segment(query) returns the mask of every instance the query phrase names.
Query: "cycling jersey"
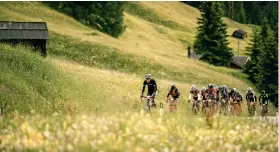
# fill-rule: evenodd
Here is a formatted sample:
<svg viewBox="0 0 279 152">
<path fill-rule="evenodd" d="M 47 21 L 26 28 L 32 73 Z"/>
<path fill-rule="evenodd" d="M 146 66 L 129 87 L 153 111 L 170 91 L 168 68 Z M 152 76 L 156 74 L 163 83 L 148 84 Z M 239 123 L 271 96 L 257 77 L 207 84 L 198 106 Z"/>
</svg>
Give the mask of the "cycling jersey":
<svg viewBox="0 0 279 152">
<path fill-rule="evenodd" d="M 199 91 L 198 89 L 193 89 L 195 90 L 190 90 L 190 94 L 192 94 L 196 96 L 198 95 Z"/>
<path fill-rule="evenodd" d="M 143 82 L 142 94 L 143 94 L 145 90 L 145 86 L 147 85 L 148 86 L 148 90 L 147 94 L 150 95 L 154 95 L 156 93 L 157 89 L 157 85 L 155 80 L 153 79 L 152 78 L 148 84 L 146 80 Z"/>
<path fill-rule="evenodd" d="M 247 92 L 246 95 L 246 100 L 252 102 L 256 102 L 257 100 L 256 96 L 254 92 Z"/>
<path fill-rule="evenodd" d="M 259 98 L 259 100 L 262 104 L 266 104 L 264 103 L 268 104 L 268 96 L 265 92 L 265 94 L 262 93 Z"/>
<path fill-rule="evenodd" d="M 228 95 L 228 94 L 227 90 L 223 89 L 219 91 L 221 91 L 221 99 L 226 99 Z"/>
<path fill-rule="evenodd" d="M 206 93 L 206 91 L 203 91 L 201 92 L 202 100 L 207 100 Z"/>
<path fill-rule="evenodd" d="M 212 99 L 216 99 L 216 97 L 215 90 L 213 89 L 207 89 L 207 98 Z"/>
<path fill-rule="evenodd" d="M 167 98 L 170 94 L 174 99 L 178 99 L 180 95 L 180 93 L 178 89 L 174 89 L 176 90 L 170 90 L 168 94 L 167 93 Z"/>
<path fill-rule="evenodd" d="M 242 97 L 239 93 L 239 95 L 235 95 L 233 98 L 233 101 L 237 101 L 238 102 L 242 101 Z"/>
</svg>

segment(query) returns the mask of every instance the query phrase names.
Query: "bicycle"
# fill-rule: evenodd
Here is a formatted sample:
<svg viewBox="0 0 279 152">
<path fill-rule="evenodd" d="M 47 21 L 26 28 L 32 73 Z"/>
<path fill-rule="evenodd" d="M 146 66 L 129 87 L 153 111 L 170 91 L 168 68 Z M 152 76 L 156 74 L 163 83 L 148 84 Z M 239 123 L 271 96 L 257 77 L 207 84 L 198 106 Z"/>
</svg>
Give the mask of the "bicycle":
<svg viewBox="0 0 279 152">
<path fill-rule="evenodd" d="M 251 101 L 249 102 L 248 103 L 248 111 L 250 116 L 255 116 L 256 106 L 255 108 L 256 104 L 256 103 Z"/>
<path fill-rule="evenodd" d="M 169 111 L 171 112 L 175 112 L 177 107 L 177 100 L 173 100 L 175 99 L 170 95 L 167 100 L 167 102 L 169 105 Z"/>
<path fill-rule="evenodd" d="M 141 100 L 142 102 L 142 98 L 146 98 L 146 110 L 148 111 L 152 111 L 152 109 L 156 107 L 155 103 L 154 102 L 154 97 L 153 97 L 149 95 L 145 96 L 141 96 Z"/>
<path fill-rule="evenodd" d="M 262 107 L 261 114 L 263 118 L 266 118 L 268 111 L 268 105 L 266 104 L 262 104 Z"/>
<path fill-rule="evenodd" d="M 220 114 L 224 113 L 224 115 L 227 115 L 228 113 L 228 101 L 224 98 L 222 98 L 220 102 L 221 102 L 220 105 L 221 103 L 220 108 L 220 113 L 219 111 Z"/>
<path fill-rule="evenodd" d="M 198 114 L 200 107 L 199 103 L 198 96 L 194 97 L 193 98 L 192 110 L 193 114 Z"/>
<path fill-rule="evenodd" d="M 234 114 L 235 109 L 234 104 L 232 100 L 229 100 L 228 103 L 228 114 L 231 116 L 235 115 Z"/>
<path fill-rule="evenodd" d="M 233 101 L 234 112 L 232 112 L 238 116 L 240 115 L 240 104 L 242 103 L 235 101 Z"/>
</svg>

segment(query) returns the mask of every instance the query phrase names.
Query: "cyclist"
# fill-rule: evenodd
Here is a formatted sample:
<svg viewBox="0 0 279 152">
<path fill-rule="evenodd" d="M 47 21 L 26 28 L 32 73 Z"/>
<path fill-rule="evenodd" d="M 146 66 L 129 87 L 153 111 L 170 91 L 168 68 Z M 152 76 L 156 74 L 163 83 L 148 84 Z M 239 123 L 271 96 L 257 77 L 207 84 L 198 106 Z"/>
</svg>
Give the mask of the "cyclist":
<svg viewBox="0 0 279 152">
<path fill-rule="evenodd" d="M 220 113 L 225 112 L 223 113 L 227 114 L 228 100 L 228 95 L 227 86 L 225 85 L 221 85 L 223 86 L 219 87 L 220 97 L 220 107 L 221 105 L 220 109 Z"/>
<path fill-rule="evenodd" d="M 227 101 L 228 95 L 227 86 L 226 85 L 222 85 L 224 86 L 220 87 L 219 91 L 221 95 L 221 100 L 224 99 Z"/>
<path fill-rule="evenodd" d="M 238 90 L 233 98 L 234 105 L 235 103 L 238 108 L 236 109 L 238 109 L 237 114 L 238 116 L 242 111 L 241 105 L 243 100 L 241 95 L 239 91 Z"/>
<path fill-rule="evenodd" d="M 180 96 L 180 93 L 178 89 L 175 85 L 172 85 L 169 92 L 168 91 L 167 98 L 168 102 L 169 101 L 169 106 L 171 112 L 173 107 L 174 112 L 176 109 L 176 107 L 179 102 L 178 100 Z M 174 100 L 169 100 L 171 99 L 172 99 Z"/>
<path fill-rule="evenodd" d="M 211 100 L 212 103 L 212 100 L 215 101 L 217 97 L 216 96 L 216 91 L 213 85 L 214 84 L 210 84 L 209 83 L 208 88 L 206 91 L 206 98 Z"/>
<path fill-rule="evenodd" d="M 237 89 L 235 88 L 233 88 L 229 93 L 228 95 L 230 100 L 232 100 L 235 95 L 236 95 Z"/>
<path fill-rule="evenodd" d="M 268 95 L 265 91 L 264 89 L 263 91 L 262 89 L 261 94 L 259 97 L 259 102 L 260 106 L 264 104 L 266 105 L 266 114 L 268 111 L 267 107 L 269 99 Z"/>
<path fill-rule="evenodd" d="M 202 87 L 201 90 L 201 96 L 202 100 L 201 98 L 202 101 L 206 100 L 206 95 L 207 91 L 206 93 L 207 89 L 204 87 Z"/>
<path fill-rule="evenodd" d="M 140 97 L 142 98 L 145 91 L 146 84 L 148 87 L 147 96 L 151 96 L 153 98 L 152 102 L 152 106 L 156 107 L 156 103 L 155 99 L 157 92 L 157 85 L 155 80 L 153 79 L 151 79 L 151 74 L 146 74 L 145 77 L 145 81 L 144 79 L 143 85 L 142 92 Z"/>
<path fill-rule="evenodd" d="M 220 100 L 219 91 L 219 87 L 217 86 L 218 85 L 212 84 L 216 92 L 216 101 L 219 102 Z"/>
<path fill-rule="evenodd" d="M 202 112 L 205 113 L 205 109 L 207 106 L 207 89 L 204 87 L 201 88 L 201 93 L 202 107 Z"/>
<path fill-rule="evenodd" d="M 254 105 L 256 111 L 256 105 L 255 107 L 257 100 L 256 95 L 255 94 L 251 87 L 249 87 L 247 88 L 246 97 L 247 105 L 251 104 L 250 103 L 250 102 L 254 102 L 255 104 Z M 247 107 L 249 108 L 249 106 Z"/>
<path fill-rule="evenodd" d="M 216 95 L 217 92 L 213 85 L 211 84 L 209 84 L 208 87 L 207 91 L 205 92 L 207 92 L 207 96 L 211 99 L 212 99 L 216 100 L 217 96 L 216 98 L 217 93 Z"/>
<path fill-rule="evenodd" d="M 188 103 L 192 100 L 194 99 L 199 100 L 200 100 L 199 92 L 200 92 L 196 87 L 193 83 L 193 85 L 191 87 L 189 96 Z"/>
</svg>

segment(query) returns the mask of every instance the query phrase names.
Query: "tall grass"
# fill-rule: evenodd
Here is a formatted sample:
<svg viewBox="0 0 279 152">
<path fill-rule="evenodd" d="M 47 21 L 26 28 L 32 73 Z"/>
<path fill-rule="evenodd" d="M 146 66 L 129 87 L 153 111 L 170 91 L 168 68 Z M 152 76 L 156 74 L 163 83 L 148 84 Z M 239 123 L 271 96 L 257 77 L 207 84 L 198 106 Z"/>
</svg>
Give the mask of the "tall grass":
<svg viewBox="0 0 279 152">
<path fill-rule="evenodd" d="M 2 105 L 7 105 L 4 107 L 6 111 L 15 111 L 31 113 L 31 111 L 40 111 L 40 113 L 48 113 L 48 109 L 50 111 L 57 109 L 51 105 L 59 100 L 63 100 L 66 98 L 64 90 L 65 85 L 62 84 L 67 83 L 67 76 L 56 69 L 49 63 L 44 61 L 40 56 L 33 53 L 27 48 L 22 46 L 15 48 L 9 46 L 1 44 L 0 67 L 0 84 L 1 88 L 0 95 L 0 100 Z"/>
<path fill-rule="evenodd" d="M 45 59 L 38 55 L 40 53 L 32 53 L 30 48 L 24 46 L 12 47 L 5 44 L 0 44 L 0 104 L 4 109 L 4 114 L 8 117 L 13 117 L 12 113 L 29 114 L 33 115 L 38 113 L 44 115 L 51 115 L 54 113 L 66 113 L 70 111 L 75 112 L 87 111 L 94 112 L 99 112 L 108 110 L 110 106 L 104 108 L 105 103 L 111 101 L 111 98 L 107 97 L 106 92 L 102 91 L 106 88 L 99 86 L 97 81 L 91 84 L 94 88 L 88 85 L 88 82 L 82 80 L 82 78 L 66 73 L 61 68 L 57 68 L 53 62 L 53 59 Z M 101 101 L 104 104 L 97 103 Z"/>
<path fill-rule="evenodd" d="M 186 117 L 180 114 L 173 114 L 159 115 L 155 113 L 151 114 L 146 114 L 142 112 L 137 112 L 133 113 L 127 112 L 126 113 L 110 115 L 105 114 L 100 116 L 93 115 L 83 115 L 75 117 L 60 117 L 54 116 L 51 118 L 44 118 L 40 117 L 26 118 L 18 120 L 11 120 L 11 124 L 18 126 L 14 128 L 10 127 L 6 129 L 4 134 L 0 134 L 0 149 L 7 151 L 23 151 L 30 150 L 37 151 L 41 150 L 46 151 L 133 151 L 137 152 L 150 151 L 182 151 L 197 151 L 201 152 L 212 151 L 270 151 L 274 152 L 278 150 L 278 124 L 268 124 L 263 121 L 256 119 L 218 117 L 219 121 L 214 121 L 212 127 L 208 129 L 205 125 L 203 119 L 196 117 Z"/>
</svg>

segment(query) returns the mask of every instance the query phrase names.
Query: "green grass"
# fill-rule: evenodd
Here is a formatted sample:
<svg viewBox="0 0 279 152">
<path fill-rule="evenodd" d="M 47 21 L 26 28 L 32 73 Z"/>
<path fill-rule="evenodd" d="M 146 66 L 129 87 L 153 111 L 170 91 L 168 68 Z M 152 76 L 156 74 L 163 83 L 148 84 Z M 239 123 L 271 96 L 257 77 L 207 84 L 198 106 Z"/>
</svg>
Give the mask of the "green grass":
<svg viewBox="0 0 279 152">
<path fill-rule="evenodd" d="M 167 66 L 159 64 L 151 60 L 141 57 L 130 54 L 125 54 L 118 50 L 114 48 L 105 45 L 99 44 L 95 44 L 91 42 L 83 41 L 66 36 L 63 36 L 55 33 L 51 33 L 51 39 L 47 45 L 49 55 L 58 57 L 64 59 L 71 60 L 77 62 L 81 64 L 104 69 L 120 71 L 121 72 L 125 72 L 143 75 L 146 73 L 152 73 L 155 77 L 160 78 L 164 78 L 191 83 L 195 83 L 204 84 L 211 83 L 209 79 L 204 78 L 203 76 L 197 75 L 186 69 L 182 71 L 175 68 L 171 68 Z M 228 74 L 232 76 L 246 81 L 246 75 L 242 73 L 232 70 L 226 70 L 222 68 L 216 70 L 213 65 L 208 67 L 214 71 L 218 70 L 217 71 L 224 74 Z M 189 77 L 195 78 L 190 80 Z"/>
<path fill-rule="evenodd" d="M 53 58 L 42 58 L 38 52 L 32 52 L 30 48 L 23 46 L 12 47 L 5 44 L 0 44 L 1 51 L 0 52 L 0 103 L 4 108 L 4 112 L 7 117 L 13 117 L 13 113 L 25 114 L 32 115 L 36 114 L 49 115 L 56 113 L 62 114 L 68 112 L 70 107 L 75 112 L 100 112 L 108 110 L 114 106 L 107 106 L 106 103 L 110 103 L 112 99 L 102 90 L 105 90 L 104 86 L 98 85 L 98 81 L 92 83 L 92 86 L 89 86 L 87 81 L 82 81 L 82 78 L 63 71 L 55 66 L 53 62 Z M 97 102 L 102 100 L 102 104 Z"/>
<path fill-rule="evenodd" d="M 192 80 L 188 79 L 186 75 L 181 72 L 174 69 L 171 69 L 155 62 L 148 60 L 143 57 L 139 57 L 134 55 L 121 53 L 121 52 L 114 48 L 99 44 L 95 44 L 90 42 L 82 41 L 65 36 L 59 35 L 60 34 L 51 33 L 51 41 L 49 41 L 47 46 L 48 50 L 48 54 L 64 59 L 71 60 L 77 62 L 81 64 L 99 68 L 113 70 L 144 75 L 146 73 L 153 73 L 157 77 L 179 80 L 183 80 L 187 82 L 193 82 Z"/>
<path fill-rule="evenodd" d="M 26 150 L 26 149 L 35 150 L 39 149 L 45 151 L 80 151 L 81 149 L 85 151 L 123 151 L 127 150 L 134 151 L 199 151 L 203 152 L 208 151 L 278 151 L 278 125 L 266 123 L 257 119 L 252 119 L 233 117 L 218 117 L 213 120 L 211 129 L 206 127 L 203 119 L 195 116 L 189 117 L 180 113 L 159 115 L 158 113 L 147 114 L 143 112 L 134 112 L 118 113 L 113 115 L 109 114 L 105 114 L 100 116 L 92 115 L 85 115 L 70 117 L 66 116 L 62 117 L 53 116 L 52 118 L 44 118 L 39 116 L 35 117 L 9 121 L 11 125 L 19 126 L 14 128 L 10 127 L 5 130 L 5 134 L 0 134 L 0 140 L 4 139 L 0 145 L 5 151 Z"/>
<path fill-rule="evenodd" d="M 158 32 L 162 34 L 168 34 L 168 32 L 164 29 L 158 26 L 154 26 L 154 29 Z"/>
<path fill-rule="evenodd" d="M 51 65 L 47 62 L 43 60 L 40 56 L 31 52 L 30 49 L 21 46 L 16 48 L 1 44 L 0 69 L 0 87 L 1 85 L 0 98 L 1 104 L 4 105 L 5 111 L 15 111 L 27 113 L 31 113 L 32 110 L 36 111 L 40 111 L 40 113 L 49 113 L 49 109 L 58 110 L 51 105 L 59 100 L 63 100 L 66 98 L 63 86 L 66 86 L 62 84 L 67 82 L 67 76 L 56 69 Z"/>
<path fill-rule="evenodd" d="M 125 4 L 127 5 L 126 6 L 125 11 L 130 14 L 134 15 L 143 19 L 149 22 L 150 22 L 165 26 L 173 29 L 183 30 L 187 29 L 185 27 L 173 21 L 169 20 L 167 20 L 163 19 L 156 14 L 152 9 L 148 8 L 147 8 L 143 6 L 137 2 L 129 2 Z"/>
<path fill-rule="evenodd" d="M 226 83 L 241 89 L 242 94 L 248 85 L 246 75 L 234 70 L 212 66 L 201 62 L 189 62 L 198 65 L 182 68 L 162 64 L 152 61 L 152 58 L 142 57 L 125 53 L 108 45 L 105 40 L 103 44 L 84 41 L 55 33 L 50 30 L 50 39 L 47 43 L 47 58 L 40 57 L 38 52 L 32 52 L 30 48 L 23 46 L 12 47 L 5 44 L 0 44 L 0 104 L 4 106 L 4 115 L 0 125 L 0 150 L 11 151 L 68 151 L 72 150 L 77 151 L 96 151 L 100 150 L 113 151 L 150 151 L 154 149 L 161 151 L 167 149 L 174 151 L 191 151 L 238 151 L 245 151 L 249 150 L 260 151 L 276 151 L 278 147 L 278 131 L 278 124 L 269 124 L 262 121 L 239 117 L 216 117 L 211 128 L 206 130 L 204 116 L 192 116 L 190 106 L 187 101 L 190 83 L 195 83 L 199 87 L 208 83 Z M 177 114 L 167 114 L 168 107 L 165 103 L 165 113 L 162 117 L 155 111 L 149 115 L 139 111 L 143 109 L 144 101 L 140 102 L 138 96 L 141 90 L 143 75 L 148 72 L 153 74 L 159 86 L 159 93 L 157 97 L 157 102 L 164 101 L 170 84 L 177 83 L 182 94 Z M 49 20 L 54 15 L 53 19 L 63 19 L 68 18 L 46 8 L 39 3 L 0 3 L 17 12 L 40 18 L 41 14 L 33 12 L 39 12 L 42 8 L 47 10 L 45 14 Z M 152 10 L 146 9 L 141 6 L 138 10 L 140 17 L 148 20 L 148 15 Z M 150 23 L 163 24 L 162 19 L 156 19 L 156 14 L 151 12 Z M 69 23 L 77 24 L 74 28 L 86 28 L 73 20 Z M 247 108 L 243 102 L 243 116 L 247 116 Z M 270 105 L 269 114 L 274 115 L 276 110 Z M 164 34 L 164 30 L 158 26 L 157 32 Z M 88 33 L 93 37 L 100 35 L 96 32 Z M 10 18 L 13 14 L 6 16 L 0 16 L 0 18 Z M 69 110 L 73 111 L 73 116 L 68 115 Z M 130 8 L 130 11 L 136 11 L 137 8 Z M 188 41 L 180 40 L 186 45 Z M 236 86 L 233 81 L 238 81 Z M 170 24 L 165 27 L 172 27 Z M 258 113 L 260 109 L 256 108 Z"/>
</svg>

